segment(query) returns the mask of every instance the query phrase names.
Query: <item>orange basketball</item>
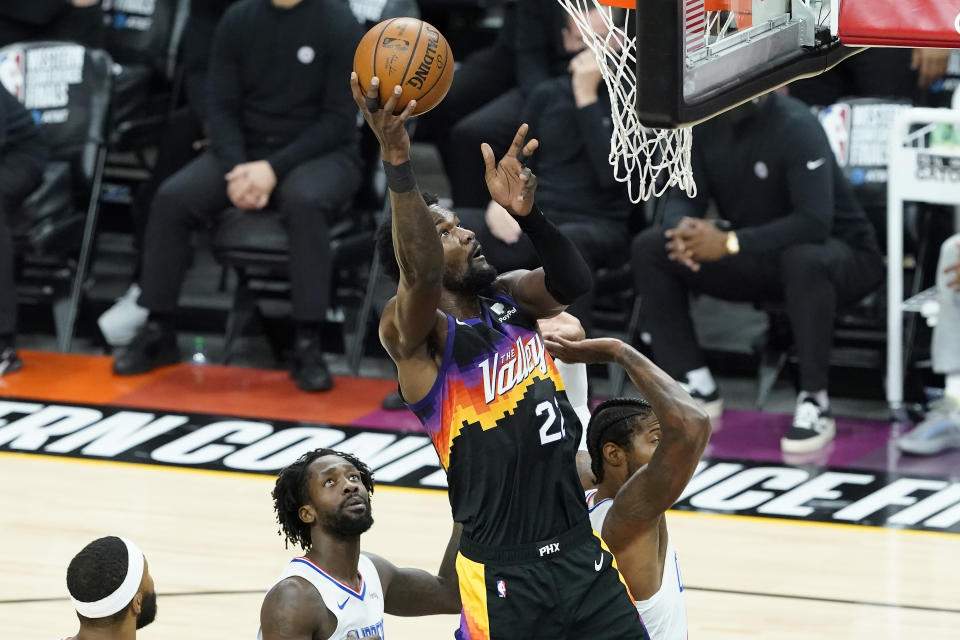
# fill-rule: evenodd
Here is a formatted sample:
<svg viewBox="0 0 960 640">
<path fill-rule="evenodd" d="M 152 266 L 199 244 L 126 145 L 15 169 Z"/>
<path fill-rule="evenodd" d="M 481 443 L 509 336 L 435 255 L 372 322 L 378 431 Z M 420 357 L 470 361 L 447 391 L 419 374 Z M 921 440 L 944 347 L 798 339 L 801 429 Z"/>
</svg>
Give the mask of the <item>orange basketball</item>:
<svg viewBox="0 0 960 640">
<path fill-rule="evenodd" d="M 423 114 L 436 106 L 445 96 L 451 85 L 454 72 L 454 62 L 448 43 L 442 34 L 431 25 L 416 18 L 400 17 L 383 21 L 369 30 L 361 40 L 356 50 L 353 69 L 357 74 L 361 90 L 365 93 L 373 76 L 379 77 L 381 105 L 385 104 L 397 84 L 403 88 L 395 113 L 399 114 L 410 100 L 417 100 L 414 115 Z"/>
</svg>

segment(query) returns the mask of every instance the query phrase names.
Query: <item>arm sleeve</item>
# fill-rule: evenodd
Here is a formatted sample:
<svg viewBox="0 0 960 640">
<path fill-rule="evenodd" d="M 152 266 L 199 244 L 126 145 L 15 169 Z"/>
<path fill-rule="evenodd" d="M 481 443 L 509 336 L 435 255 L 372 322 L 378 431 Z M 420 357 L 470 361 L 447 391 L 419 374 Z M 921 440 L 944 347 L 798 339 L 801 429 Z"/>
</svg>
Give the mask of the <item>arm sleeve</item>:
<svg viewBox="0 0 960 640">
<path fill-rule="evenodd" d="M 579 450 L 587 451 L 586 440 L 586 432 L 590 417 L 588 397 L 588 378 L 586 364 L 580 363 L 570 364 L 558 359 L 555 363 L 564 385 L 567 398 L 571 406 L 581 423 L 583 431 Z"/>
<path fill-rule="evenodd" d="M 812 119 L 796 119 L 790 123 L 793 135 L 780 146 L 785 156 L 783 163 L 791 211 L 786 215 L 761 225 L 744 228 L 736 231 L 742 253 L 772 252 L 789 246 L 806 243 L 823 243 L 831 231 L 834 208 L 833 156 L 820 123 Z M 762 207 L 764 203 L 756 203 L 756 207 Z"/>
<path fill-rule="evenodd" d="M 354 138 L 357 125 L 357 108 L 345 79 L 349 77 L 352 68 L 354 52 L 362 34 L 359 24 L 346 6 L 331 4 L 331 17 L 330 30 L 332 46 L 327 50 L 326 66 L 323 70 L 323 105 L 320 120 L 301 133 L 294 141 L 270 155 L 267 159 L 279 179 L 303 162 L 335 148 L 346 141 Z"/>
<path fill-rule="evenodd" d="M 35 123 L 29 112 L 0 84 L 0 113 L 3 119 L 3 129 L 0 141 L 0 161 L 7 167 L 0 174 L 0 191 L 5 197 L 20 200 L 24 198 L 40 184 L 49 152 L 40 129 Z"/>
<path fill-rule="evenodd" d="M 568 305 L 591 289 L 593 285 L 592 275 L 589 267 L 573 242 L 545 217 L 540 209 L 534 206 L 534 210 L 527 216 L 516 218 L 521 228 L 529 237 L 540 260 L 544 273 L 544 283 L 547 291 L 559 304 Z"/>
<path fill-rule="evenodd" d="M 242 96 L 241 74 L 239 50 L 243 46 L 236 11 L 231 10 L 224 16 L 215 32 L 207 76 L 207 122 L 215 154 L 224 173 L 246 160 L 246 147 L 240 123 Z"/>
</svg>

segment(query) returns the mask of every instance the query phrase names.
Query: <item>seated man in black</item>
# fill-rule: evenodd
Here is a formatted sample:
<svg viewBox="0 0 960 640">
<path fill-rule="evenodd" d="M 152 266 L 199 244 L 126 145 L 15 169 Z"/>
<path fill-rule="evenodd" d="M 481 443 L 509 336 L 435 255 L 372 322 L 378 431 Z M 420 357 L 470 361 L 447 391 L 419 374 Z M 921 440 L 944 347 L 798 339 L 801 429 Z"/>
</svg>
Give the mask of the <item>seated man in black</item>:
<svg viewBox="0 0 960 640">
<path fill-rule="evenodd" d="M 328 304 L 330 281 L 330 225 L 349 203 L 361 180 L 356 110 L 345 84 L 361 29 L 346 3 L 317 0 L 242 0 L 229 8 L 216 30 L 208 73 L 208 123 L 213 147 L 165 181 L 154 198 L 146 232 L 139 304 L 150 311 L 149 320 L 114 364 L 115 374 L 136 374 L 179 361 L 174 322 L 180 288 L 189 260 L 190 230 L 210 223 L 216 215 L 231 205 L 249 210 L 275 208 L 284 214 L 289 232 L 293 317 L 296 323 L 294 378 L 301 390 L 326 391 L 334 385 L 322 355 L 319 332 Z"/>
<path fill-rule="evenodd" d="M 42 181 L 48 151 L 38 127 L 27 110 L 0 84 L 0 375 L 18 370 L 24 366 L 13 346 L 16 323 L 17 297 L 14 279 L 13 240 L 9 220 L 20 208 L 25 199 Z"/>
<path fill-rule="evenodd" d="M 827 397 L 829 361 L 835 312 L 839 305 L 855 302 L 877 287 L 883 279 L 883 267 L 874 232 L 837 163 L 817 118 L 799 101 L 776 93 L 757 99 L 694 128 L 693 171 L 698 191 L 695 199 L 674 190 L 665 196 L 663 226 L 652 227 L 635 238 L 632 251 L 635 286 L 643 301 L 644 317 L 658 364 L 679 381 L 716 417 L 721 411 L 720 393 L 698 346 L 689 311 L 690 290 L 733 301 L 785 301 L 799 360 L 800 391 L 792 428 L 781 441 L 784 452 L 799 453 L 820 449 L 834 438 L 834 425 Z M 726 233 L 702 218 L 711 199 L 716 203 L 720 217 L 730 222 L 733 230 Z"/>
</svg>

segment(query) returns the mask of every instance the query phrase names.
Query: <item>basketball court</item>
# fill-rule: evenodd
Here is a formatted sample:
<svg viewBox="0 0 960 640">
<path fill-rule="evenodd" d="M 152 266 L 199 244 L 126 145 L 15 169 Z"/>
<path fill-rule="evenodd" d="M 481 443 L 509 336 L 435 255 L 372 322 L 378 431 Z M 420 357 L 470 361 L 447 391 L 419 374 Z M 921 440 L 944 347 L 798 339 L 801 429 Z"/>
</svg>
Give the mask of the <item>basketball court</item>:
<svg viewBox="0 0 960 640">
<path fill-rule="evenodd" d="M 76 620 L 65 591 L 65 566 L 86 542 L 108 533 L 128 536 L 144 548 L 158 592 L 158 619 L 142 636 L 161 640 L 254 637 L 262 595 L 295 550 L 285 550 L 277 531 L 270 495 L 275 472 L 305 449 L 324 445 L 352 451 L 371 464 L 379 483 L 373 501 L 375 525 L 363 538 L 363 548 L 383 555 L 397 564 L 436 569 L 450 531 L 449 509 L 436 456 L 412 414 L 381 412 L 378 401 L 395 383 L 384 379 L 338 378 L 336 390 L 316 397 L 298 393 L 286 373 L 231 367 L 181 365 L 134 378 L 112 377 L 107 357 L 24 352 L 27 367 L 19 375 L 0 378 L 0 472 L 5 487 L 0 502 L 4 546 L 0 550 L 0 620 L 8 637 L 38 640 L 61 637 L 76 630 Z M 702 468 L 668 520 L 681 562 L 692 638 L 958 638 L 960 578 L 955 566 L 960 553 L 960 453 L 929 460 L 899 459 L 887 445 L 890 424 L 839 419 L 836 444 L 822 460 L 784 462 L 778 449 L 779 436 L 789 425 L 790 416 L 731 411 L 717 425 Z M 454 616 L 388 620 L 390 638 L 450 638 L 457 623 Z"/>
</svg>

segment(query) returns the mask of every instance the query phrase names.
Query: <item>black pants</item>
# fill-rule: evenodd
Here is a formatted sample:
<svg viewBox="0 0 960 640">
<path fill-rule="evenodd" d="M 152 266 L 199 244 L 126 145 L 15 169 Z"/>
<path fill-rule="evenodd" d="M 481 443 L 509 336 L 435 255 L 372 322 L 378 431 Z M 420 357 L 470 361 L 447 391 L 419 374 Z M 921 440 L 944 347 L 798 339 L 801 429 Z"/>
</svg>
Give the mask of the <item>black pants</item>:
<svg viewBox="0 0 960 640">
<path fill-rule="evenodd" d="M 838 306 L 855 302 L 877 287 L 883 280 L 883 265 L 879 253 L 854 248 L 834 238 L 829 238 L 825 243 L 796 245 L 775 253 L 752 255 L 741 254 L 702 264 L 701 270 L 696 272 L 668 259 L 664 239 L 665 226 L 646 229 L 633 240 L 632 255 L 635 287 L 643 302 L 645 328 L 651 333 L 654 355 L 659 365 L 675 378 L 681 378 L 689 371 L 706 365 L 698 345 L 689 312 L 689 291 L 697 291 L 725 300 L 746 302 L 785 301 L 799 361 L 801 391 L 827 390 L 830 354 L 835 313 Z"/>
<path fill-rule="evenodd" d="M 199 119 L 191 107 L 183 107 L 170 114 L 164 127 L 163 134 L 158 143 L 157 158 L 149 179 L 137 189 L 131 208 L 134 237 L 134 245 L 139 255 L 143 254 L 146 230 L 149 213 L 154 197 L 159 187 L 170 177 L 198 155 L 198 151 L 194 149 L 194 143 L 203 137 L 203 127 Z M 138 259 L 133 278 L 134 282 L 139 282 L 143 261 Z"/>
<path fill-rule="evenodd" d="M 10 218 L 15 215 L 31 192 L 41 184 L 43 177 L 42 169 L 33 157 L 17 154 L 9 154 L 0 161 L 0 336 L 14 333 L 16 328 L 17 306 L 17 295 L 14 277 L 14 249 Z"/>
<path fill-rule="evenodd" d="M 290 275 L 292 287 L 293 318 L 298 321 L 311 322 L 323 320 L 329 299 L 330 274 L 329 225 L 349 201 L 360 183 L 360 171 L 355 154 L 345 151 L 336 151 L 303 163 L 291 171 L 275 188 L 268 208 L 281 211 L 286 219 L 290 240 Z M 232 205 L 227 197 L 224 173 L 212 152 L 207 152 L 195 159 L 163 183 L 157 191 L 150 214 L 146 232 L 139 304 L 152 311 L 170 313 L 176 310 L 181 284 L 189 261 L 189 239 L 191 230 L 199 226 L 209 226 L 220 212 Z"/>
<path fill-rule="evenodd" d="M 479 554 L 462 541 L 456 564 L 463 606 L 460 629 L 454 635 L 459 640 L 648 640 L 649 636 L 615 564 L 615 559 L 591 530 L 589 524 L 585 523 L 550 541 L 543 541 L 541 548 L 556 548 L 555 552 L 540 557 L 533 544 L 533 558 L 522 558 L 525 547 L 521 546 Z"/>
<path fill-rule="evenodd" d="M 593 272 L 600 268 L 621 266 L 628 260 L 628 232 L 626 223 L 594 218 L 566 212 L 548 212 L 548 217 L 575 245 Z M 484 220 L 485 210 L 477 209 L 459 209 L 455 212 L 461 221 L 461 225 L 475 232 L 478 240 L 482 245 L 487 260 L 501 272 L 517 269 L 533 269 L 542 266 L 530 239 L 523 234 L 516 244 L 508 244 L 493 236 Z M 574 301 L 566 311 L 579 318 L 589 336 L 592 325 L 593 292 L 592 291 Z"/>
</svg>

